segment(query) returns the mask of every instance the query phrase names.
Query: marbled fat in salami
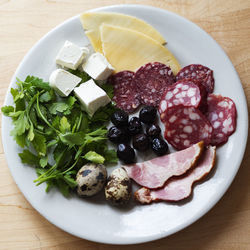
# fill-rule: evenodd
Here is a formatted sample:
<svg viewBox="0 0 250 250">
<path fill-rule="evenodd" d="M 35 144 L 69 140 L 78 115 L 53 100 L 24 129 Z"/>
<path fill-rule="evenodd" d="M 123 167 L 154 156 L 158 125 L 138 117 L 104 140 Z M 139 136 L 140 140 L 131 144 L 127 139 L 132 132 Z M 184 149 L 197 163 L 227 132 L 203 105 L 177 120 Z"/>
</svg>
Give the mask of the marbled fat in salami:
<svg viewBox="0 0 250 250">
<path fill-rule="evenodd" d="M 208 93 L 212 93 L 214 89 L 214 82 L 213 71 L 207 67 L 204 66 L 199 64 L 191 64 L 181 69 L 176 76 L 176 80 L 178 81 L 185 78 L 189 78 L 202 81 L 202 83 L 205 87 Z"/>
<path fill-rule="evenodd" d="M 113 101 L 116 102 L 117 107 L 129 113 L 131 113 L 135 111 L 139 106 L 140 105 L 140 101 L 139 94 L 136 87 L 132 81 L 134 76 L 134 72 L 128 71 L 122 71 L 120 72 L 115 74 L 111 76 L 108 80 L 109 83 L 114 85 L 114 94 Z"/>
<path fill-rule="evenodd" d="M 160 114 L 164 112 L 167 108 L 175 106 L 182 104 L 184 106 L 191 106 L 197 108 L 201 110 L 205 110 L 206 106 L 207 93 L 204 86 L 198 81 L 190 79 L 182 79 L 177 82 L 166 89 L 161 98 L 161 99 L 158 110 Z"/>
<path fill-rule="evenodd" d="M 208 99 L 207 97 L 208 107 L 207 117 L 211 124 L 213 128 L 213 132 L 211 140 L 211 144 L 214 145 L 219 145 L 224 143 L 227 142 L 229 136 L 235 131 L 236 127 L 236 121 L 237 113 L 236 108 L 234 103 L 230 98 L 221 96 L 222 95 L 209 94 Z"/>
<path fill-rule="evenodd" d="M 166 111 L 162 113 L 161 118 L 165 126 L 165 131 L 164 136 L 167 141 L 175 148 L 179 150 L 187 148 L 196 143 L 200 141 L 204 141 L 205 145 L 209 145 L 211 138 L 213 129 L 210 123 L 204 115 L 197 109 L 193 107 L 186 107 L 182 105 L 178 105 L 180 106 L 175 106 L 167 109 Z"/>
<path fill-rule="evenodd" d="M 168 86 L 172 85 L 175 81 L 175 78 L 172 71 L 169 67 L 164 64 L 157 62 L 153 62 L 155 63 L 149 63 L 139 68 L 136 72 L 133 81 L 134 85 L 136 85 L 138 90 L 140 94 L 140 99 L 142 104 L 153 106 L 157 107 L 158 106 L 160 102 L 161 96 Z"/>
</svg>

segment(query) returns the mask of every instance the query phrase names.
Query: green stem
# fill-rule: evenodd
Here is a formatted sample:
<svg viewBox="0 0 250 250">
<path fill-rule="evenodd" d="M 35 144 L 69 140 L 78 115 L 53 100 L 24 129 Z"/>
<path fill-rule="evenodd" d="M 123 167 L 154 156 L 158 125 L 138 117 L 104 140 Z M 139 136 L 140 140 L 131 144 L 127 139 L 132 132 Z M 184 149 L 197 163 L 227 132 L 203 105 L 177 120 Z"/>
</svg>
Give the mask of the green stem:
<svg viewBox="0 0 250 250">
<path fill-rule="evenodd" d="M 80 113 L 80 116 L 79 121 L 77 125 L 76 131 L 78 132 L 80 128 L 82 120 L 82 113 Z"/>
<path fill-rule="evenodd" d="M 39 104 L 39 98 L 38 97 L 40 96 L 37 96 L 37 110 L 39 114 L 45 123 L 57 133 L 59 134 L 61 132 L 59 131 L 53 127 L 43 115 L 40 109 Z"/>
<path fill-rule="evenodd" d="M 69 171 L 75 167 L 75 166 L 78 162 L 79 157 L 74 163 L 73 165 L 63 172 L 61 173 L 63 174 L 67 173 Z"/>
</svg>

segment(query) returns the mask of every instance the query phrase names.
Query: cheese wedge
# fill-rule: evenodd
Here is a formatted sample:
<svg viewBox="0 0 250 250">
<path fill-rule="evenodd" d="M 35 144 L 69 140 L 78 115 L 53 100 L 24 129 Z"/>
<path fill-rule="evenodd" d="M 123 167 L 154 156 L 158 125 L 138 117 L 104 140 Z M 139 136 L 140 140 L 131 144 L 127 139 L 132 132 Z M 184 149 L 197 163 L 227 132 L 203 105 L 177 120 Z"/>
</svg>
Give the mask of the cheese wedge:
<svg viewBox="0 0 250 250">
<path fill-rule="evenodd" d="M 116 72 L 127 70 L 135 71 L 141 66 L 147 63 L 152 62 L 160 62 L 165 64 L 169 66 L 172 70 L 175 76 L 180 69 L 180 65 L 177 60 L 169 50 L 151 38 L 139 32 L 130 29 L 104 24 L 102 24 L 100 28 L 102 47 L 105 56 L 109 62 L 115 69 Z"/>
<path fill-rule="evenodd" d="M 160 33 L 149 24 L 138 18 L 131 16 L 118 13 L 100 12 L 87 12 L 80 15 L 80 19 L 86 35 L 89 39 L 92 45 L 96 52 L 102 53 L 102 46 L 100 38 L 100 32 L 99 27 L 100 29 L 101 24 L 106 23 L 104 24 L 114 25 L 130 29 L 135 30 L 149 36 L 154 40 L 162 44 L 167 43 Z"/>
</svg>

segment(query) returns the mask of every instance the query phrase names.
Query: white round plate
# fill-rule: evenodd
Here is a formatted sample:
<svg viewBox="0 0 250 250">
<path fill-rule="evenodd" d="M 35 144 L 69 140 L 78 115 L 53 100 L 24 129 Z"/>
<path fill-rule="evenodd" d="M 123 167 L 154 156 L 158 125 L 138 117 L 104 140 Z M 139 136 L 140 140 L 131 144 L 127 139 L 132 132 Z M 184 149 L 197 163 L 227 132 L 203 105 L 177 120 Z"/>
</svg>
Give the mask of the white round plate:
<svg viewBox="0 0 250 250">
<path fill-rule="evenodd" d="M 76 236 L 93 241 L 116 244 L 125 244 L 140 243 L 158 239 L 174 233 L 188 226 L 197 220 L 212 208 L 225 193 L 235 176 L 240 166 L 245 149 L 248 130 L 248 115 L 245 95 L 238 76 L 231 62 L 220 46 L 205 32 L 193 23 L 177 15 L 162 9 L 139 5 L 118 5 L 92 10 L 96 11 L 104 11 L 124 13 L 143 19 L 155 27 L 167 40 L 169 48 L 183 66 L 193 63 L 198 63 L 209 67 L 214 70 L 215 86 L 215 93 L 230 97 L 235 101 L 238 112 L 237 129 L 226 144 L 217 150 L 217 166 L 211 177 L 200 184 L 195 186 L 193 196 L 188 201 L 174 204 L 162 202 L 155 204 L 142 206 L 131 203 L 127 209 L 120 209 L 110 206 L 102 199 L 98 200 L 97 197 L 89 199 L 80 199 L 75 196 L 66 200 L 56 189 L 46 194 L 44 190 L 46 185 L 35 186 L 33 180 L 37 177 L 34 168 L 21 164 L 18 154 L 21 150 L 9 135 L 12 128 L 11 118 L 2 117 L 2 138 L 5 153 L 10 170 L 18 186 L 26 198 L 37 211 L 49 221 L 60 228 Z M 78 16 L 76 16 L 63 23 L 44 36 L 26 55 L 16 71 L 11 81 L 10 87 L 15 87 L 15 81 L 16 77 L 23 79 L 28 75 L 35 75 L 48 81 L 50 73 L 56 68 L 55 61 L 55 56 L 65 40 L 69 40 L 79 45 L 87 44 L 87 41 Z M 12 98 L 9 90 L 5 100 L 5 105 L 12 105 Z"/>
</svg>

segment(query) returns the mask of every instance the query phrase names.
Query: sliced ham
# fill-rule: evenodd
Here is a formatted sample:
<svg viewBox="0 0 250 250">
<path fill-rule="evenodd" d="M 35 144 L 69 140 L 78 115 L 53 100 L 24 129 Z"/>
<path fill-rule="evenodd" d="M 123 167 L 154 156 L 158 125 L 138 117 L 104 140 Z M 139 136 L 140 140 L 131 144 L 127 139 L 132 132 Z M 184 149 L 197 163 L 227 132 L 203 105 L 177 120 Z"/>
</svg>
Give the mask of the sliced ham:
<svg viewBox="0 0 250 250">
<path fill-rule="evenodd" d="M 189 170 L 183 177 L 174 177 L 169 180 L 165 185 L 165 186 L 157 190 L 151 190 L 144 187 L 135 192 L 135 199 L 143 204 L 148 204 L 154 201 L 158 201 L 162 200 L 167 201 L 179 201 L 184 199 L 190 196 L 192 192 L 192 187 L 194 183 L 204 178 L 210 172 L 213 167 L 215 163 L 216 152 L 215 147 L 209 146 L 205 151 L 202 156 L 202 158 L 198 161 L 198 165 L 194 168 Z"/>
<path fill-rule="evenodd" d="M 157 188 L 162 187 L 169 178 L 173 176 L 178 176 L 184 174 L 188 170 L 194 166 L 199 158 L 203 150 L 204 142 L 199 142 L 184 150 L 180 151 L 170 154 L 155 158 L 151 160 L 139 163 L 123 166 L 127 170 L 128 176 L 142 186 L 153 189 Z"/>
</svg>

